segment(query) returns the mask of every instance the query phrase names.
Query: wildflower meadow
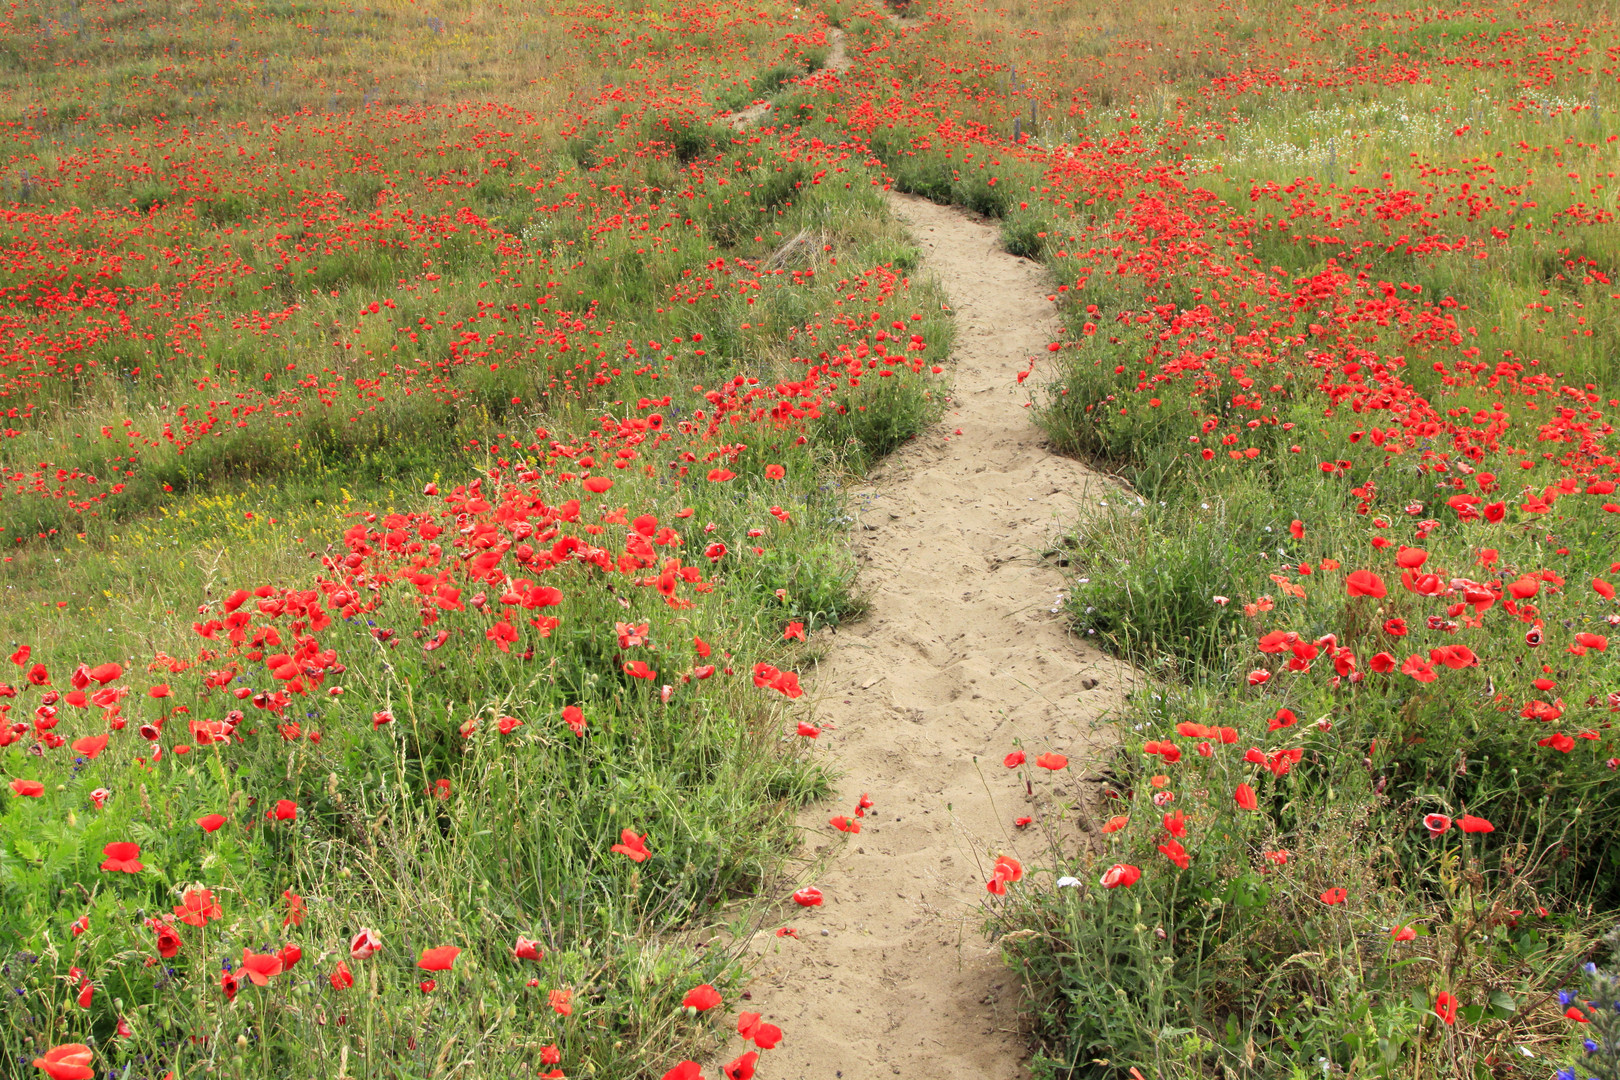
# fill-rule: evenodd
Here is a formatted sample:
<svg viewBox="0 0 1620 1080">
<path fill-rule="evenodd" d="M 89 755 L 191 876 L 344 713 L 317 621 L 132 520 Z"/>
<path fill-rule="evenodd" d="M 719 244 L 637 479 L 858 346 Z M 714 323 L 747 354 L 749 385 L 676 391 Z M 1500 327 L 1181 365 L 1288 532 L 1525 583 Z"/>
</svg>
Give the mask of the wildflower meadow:
<svg viewBox="0 0 1620 1080">
<path fill-rule="evenodd" d="M 0 1076 L 73 1078 L 770 1077 L 801 1031 L 754 1000 L 752 938 L 790 949 L 822 907 L 825 859 L 864 860 L 887 888 L 869 816 L 888 811 L 882 790 L 835 796 L 850 766 L 818 712 L 820 662 L 869 613 L 854 494 L 888 458 L 953 430 L 953 364 L 966 297 L 940 283 L 893 200 L 916 195 L 996 226 L 1002 251 L 1039 267 L 1060 333 L 1005 371 L 1006 411 L 1110 484 L 1105 499 L 1058 492 L 1043 563 L 1064 575 L 1053 618 L 1128 674 L 1095 753 L 1067 752 L 1069 720 L 972 761 L 1012 840 L 979 848 L 970 919 L 1007 973 L 1019 1020 L 1007 1074 L 1043 1078 L 1620 1078 L 1620 445 L 1619 25 L 1613 4 L 1085 0 L 504 5 L 146 0 L 21 0 L 0 21 Z M 945 573 L 926 542 L 886 553 L 922 574 Z M 873 655 L 873 677 L 915 658 Z M 904 1048 L 877 1051 L 909 1078 Z"/>
</svg>

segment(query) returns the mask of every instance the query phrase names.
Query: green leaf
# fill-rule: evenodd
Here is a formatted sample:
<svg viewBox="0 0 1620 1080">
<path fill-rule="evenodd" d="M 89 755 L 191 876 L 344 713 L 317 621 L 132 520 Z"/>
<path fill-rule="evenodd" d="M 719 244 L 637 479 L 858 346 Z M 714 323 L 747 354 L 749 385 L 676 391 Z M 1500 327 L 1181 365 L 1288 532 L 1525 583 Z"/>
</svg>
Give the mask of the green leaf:
<svg viewBox="0 0 1620 1080">
<path fill-rule="evenodd" d="M 1503 1017 L 1513 1014 L 1517 1011 L 1517 1002 L 1513 996 L 1502 990 L 1495 990 L 1489 995 L 1490 1007 Z"/>
</svg>

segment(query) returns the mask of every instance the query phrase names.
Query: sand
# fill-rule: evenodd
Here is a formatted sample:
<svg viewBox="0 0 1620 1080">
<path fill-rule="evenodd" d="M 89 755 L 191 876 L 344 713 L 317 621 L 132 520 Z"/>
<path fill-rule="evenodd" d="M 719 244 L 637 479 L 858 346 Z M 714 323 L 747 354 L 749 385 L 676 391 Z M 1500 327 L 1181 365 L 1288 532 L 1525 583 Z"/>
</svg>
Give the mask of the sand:
<svg viewBox="0 0 1620 1080">
<path fill-rule="evenodd" d="M 1085 799 L 1107 729 L 1100 719 L 1121 703 L 1126 671 L 1073 635 L 1058 609 L 1065 584 L 1061 571 L 1042 555 L 1061 530 L 1115 489 L 1107 478 L 1050 451 L 1031 418 L 1015 376 L 1035 359 L 1038 381 L 1060 331 L 1040 267 L 1001 251 L 995 227 L 954 209 L 895 195 L 893 203 L 955 307 L 957 330 L 951 400 L 943 421 L 883 461 L 852 494 L 857 519 L 852 536 L 871 610 L 864 618 L 818 638 L 824 657 L 809 679 L 814 720 L 826 728 L 817 744 L 839 773 L 836 798 L 801 816 L 808 870 L 801 882 L 821 889 L 825 904 L 809 910 L 784 901 L 746 946 L 757 964 L 746 1002 L 727 1004 L 763 1013 L 787 1033 L 781 1046 L 761 1056 L 761 1076 L 775 1080 L 1011 1078 L 1027 1074 L 1017 979 L 984 933 L 987 880 L 997 854 L 1012 854 L 1029 867 L 1050 858 L 1039 829 L 1017 830 L 1014 819 L 1045 812 L 1001 761 L 1018 740 L 1031 758 L 1049 749 L 1069 756 L 1072 766 L 1055 777 L 1059 801 Z M 864 792 L 874 801 L 859 835 L 842 835 L 828 824 L 829 816 L 850 813 Z M 1012 887 L 1054 887 L 1046 874 Z M 775 934 L 783 924 L 798 930 L 798 939 Z"/>
</svg>

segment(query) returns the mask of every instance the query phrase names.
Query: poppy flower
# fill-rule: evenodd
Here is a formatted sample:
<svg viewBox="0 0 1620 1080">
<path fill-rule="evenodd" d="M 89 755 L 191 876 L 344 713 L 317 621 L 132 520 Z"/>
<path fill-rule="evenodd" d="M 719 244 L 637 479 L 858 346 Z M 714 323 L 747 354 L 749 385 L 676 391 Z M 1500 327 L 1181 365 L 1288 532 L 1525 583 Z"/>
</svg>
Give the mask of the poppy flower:
<svg viewBox="0 0 1620 1080">
<path fill-rule="evenodd" d="M 1369 666 L 1375 673 L 1387 674 L 1395 669 L 1396 663 L 1394 656 L 1387 652 L 1379 652 L 1369 659 Z"/>
<path fill-rule="evenodd" d="M 1109 819 L 1101 828 L 1101 832 L 1107 834 L 1119 831 L 1125 827 L 1128 823 L 1129 819 L 1128 815 L 1118 815 Z"/>
<path fill-rule="evenodd" d="M 354 977 L 345 960 L 340 960 L 329 976 L 329 982 L 333 989 L 340 991 L 352 987 L 354 983 Z"/>
<path fill-rule="evenodd" d="M 1407 926 L 1400 926 L 1398 925 L 1391 928 L 1391 936 L 1394 941 L 1401 942 L 1414 940 L 1417 935 L 1414 928 Z"/>
<path fill-rule="evenodd" d="M 1440 837 L 1452 827 L 1452 819 L 1444 814 L 1432 813 L 1423 817 L 1423 824 L 1432 837 Z"/>
<path fill-rule="evenodd" d="M 209 888 L 199 887 L 188 890 L 184 895 L 182 905 L 178 905 L 173 908 L 174 913 L 182 923 L 196 927 L 205 927 L 210 919 L 220 919 L 223 913 Z"/>
<path fill-rule="evenodd" d="M 811 886 L 796 890 L 792 895 L 793 900 L 799 905 L 805 907 L 820 906 L 823 902 L 823 896 L 818 888 Z"/>
<path fill-rule="evenodd" d="M 23 779 L 15 779 L 10 782 L 10 787 L 17 796 L 35 798 L 42 797 L 44 790 L 44 785 L 38 781 Z"/>
<path fill-rule="evenodd" d="M 272 954 L 255 954 L 244 948 L 239 970 L 247 976 L 254 985 L 262 987 L 268 985 L 269 979 L 283 971 L 283 965 L 279 956 Z"/>
<path fill-rule="evenodd" d="M 1418 569 L 1427 561 L 1429 554 L 1425 549 L 1401 545 L 1397 553 L 1396 564 L 1404 569 Z"/>
<path fill-rule="evenodd" d="M 1025 753 L 1021 750 L 1015 750 L 1005 756 L 1003 762 L 1004 766 L 1010 769 L 1015 768 L 1025 763 L 1026 759 Z"/>
<path fill-rule="evenodd" d="M 592 476 L 584 478 L 582 485 L 587 491 L 597 494 L 603 494 L 612 488 L 614 482 L 610 479 L 603 477 Z"/>
<path fill-rule="evenodd" d="M 297 964 L 302 958 L 302 952 L 301 947 L 295 944 L 290 943 L 283 946 L 276 954 L 283 964 L 283 970 L 289 970 Z"/>
<path fill-rule="evenodd" d="M 647 835 L 638 835 L 628 828 L 621 831 L 621 842 L 611 846 L 610 851 L 623 854 L 634 862 L 641 863 L 651 855 L 646 846 Z"/>
<path fill-rule="evenodd" d="M 540 948 L 538 941 L 529 939 L 520 935 L 516 940 L 512 953 L 514 960 L 526 959 L 538 961 L 542 959 L 544 954 Z"/>
<path fill-rule="evenodd" d="M 755 1068 L 759 1055 L 757 1051 L 749 1051 L 723 1067 L 722 1072 L 727 1080 L 752 1080 L 755 1074 Z"/>
<path fill-rule="evenodd" d="M 721 1004 L 723 999 L 714 986 L 708 983 L 704 983 L 690 989 L 683 998 L 682 1006 L 692 1009 L 697 1012 L 703 1012 Z"/>
<path fill-rule="evenodd" d="M 86 673 L 88 679 L 95 682 L 99 685 L 105 685 L 123 676 L 124 670 L 119 664 L 108 662 L 89 668 Z"/>
<path fill-rule="evenodd" d="M 206 832 L 211 833 L 218 830 L 228 819 L 222 814 L 212 813 L 196 819 L 196 823 Z"/>
<path fill-rule="evenodd" d="M 570 705 L 563 708 L 561 717 L 575 735 L 582 737 L 585 731 L 586 723 L 582 709 L 578 706 Z"/>
<path fill-rule="evenodd" d="M 1158 850 L 1179 868 L 1184 870 L 1188 867 L 1190 859 L 1188 854 L 1178 840 L 1171 838 L 1164 843 L 1158 844 Z"/>
<path fill-rule="evenodd" d="M 1319 896 L 1320 901 L 1324 904 L 1331 906 L 1345 904 L 1347 900 L 1347 889 L 1335 887 L 1323 891 Z"/>
<path fill-rule="evenodd" d="M 1458 999 L 1448 992 L 1441 991 L 1437 997 L 1433 1009 L 1434 1013 L 1448 1026 L 1454 1025 L 1458 1014 Z"/>
<path fill-rule="evenodd" d="M 154 927 L 156 939 L 155 945 L 161 958 L 168 959 L 174 957 L 181 949 L 182 941 L 175 929 L 166 923 L 162 923 Z"/>
<path fill-rule="evenodd" d="M 116 842 L 105 845 L 103 850 L 105 859 L 100 868 L 105 871 L 133 873 L 138 873 L 145 869 L 139 859 L 141 847 L 133 842 Z"/>
<path fill-rule="evenodd" d="M 419 968 L 426 971 L 447 971 L 451 969 L 455 960 L 459 954 L 461 948 L 451 945 L 426 949 L 418 963 Z"/>
<path fill-rule="evenodd" d="M 1375 574 L 1367 570 L 1356 570 L 1347 575 L 1346 582 L 1347 594 L 1352 597 L 1365 596 L 1375 598 L 1383 598 L 1387 596 L 1387 590 L 1382 580 Z"/>
<path fill-rule="evenodd" d="M 1128 887 L 1136 883 L 1141 878 L 1141 872 L 1138 867 L 1128 864 L 1115 864 L 1103 873 L 1100 879 L 1100 883 L 1104 888 L 1111 889 L 1122 887 Z"/>
<path fill-rule="evenodd" d="M 296 927 L 301 925 L 306 915 L 305 903 L 302 897 L 288 889 L 283 892 L 282 897 L 287 909 L 282 925 Z"/>
<path fill-rule="evenodd" d="M 70 745 L 73 750 L 89 759 L 94 760 L 105 748 L 110 738 L 106 734 L 95 736 L 87 736 L 74 740 Z"/>
<path fill-rule="evenodd" d="M 358 960 L 363 960 L 372 956 L 383 947 L 382 939 L 372 930 L 362 927 L 351 940 L 349 949 L 351 958 Z"/>
<path fill-rule="evenodd" d="M 1464 833 L 1489 833 L 1494 831 L 1494 825 L 1486 819 L 1465 814 L 1459 819 L 1458 823 Z"/>
<path fill-rule="evenodd" d="M 1035 760 L 1035 764 L 1039 767 L 1051 771 L 1057 771 L 1065 768 L 1068 764 L 1067 756 L 1051 752 L 1041 754 Z"/>
<path fill-rule="evenodd" d="M 54 1080 L 91 1080 L 97 1073 L 89 1066 L 94 1057 L 92 1049 L 83 1044 L 72 1043 L 55 1046 L 48 1050 L 43 1057 L 34 1059 L 32 1064 Z"/>
<path fill-rule="evenodd" d="M 860 823 L 840 814 L 830 819 L 829 824 L 839 831 L 854 834 L 858 834 L 861 828 Z"/>
<path fill-rule="evenodd" d="M 1300 540 L 1304 539 L 1305 529 L 1303 522 L 1298 519 L 1294 519 L 1289 526 L 1290 533 L 1296 540 Z"/>
<path fill-rule="evenodd" d="M 296 819 L 298 810 L 297 804 L 290 800 L 282 799 L 277 801 L 273 808 L 265 813 L 266 818 L 279 821 Z"/>
<path fill-rule="evenodd" d="M 693 1061 L 687 1060 L 679 1063 L 664 1074 L 662 1080 L 702 1080 L 702 1073 L 701 1066 Z"/>
<path fill-rule="evenodd" d="M 1426 683 L 1435 681 L 1438 677 L 1429 661 L 1413 653 L 1401 666 L 1401 671 L 1419 682 Z"/>
<path fill-rule="evenodd" d="M 1238 806 L 1243 809 L 1252 811 L 1257 809 L 1257 800 L 1256 795 L 1252 787 L 1246 783 L 1240 783 L 1235 790 L 1234 799 Z"/>
<path fill-rule="evenodd" d="M 797 734 L 804 737 L 814 739 L 818 737 L 822 729 L 804 721 L 797 722 Z"/>
</svg>

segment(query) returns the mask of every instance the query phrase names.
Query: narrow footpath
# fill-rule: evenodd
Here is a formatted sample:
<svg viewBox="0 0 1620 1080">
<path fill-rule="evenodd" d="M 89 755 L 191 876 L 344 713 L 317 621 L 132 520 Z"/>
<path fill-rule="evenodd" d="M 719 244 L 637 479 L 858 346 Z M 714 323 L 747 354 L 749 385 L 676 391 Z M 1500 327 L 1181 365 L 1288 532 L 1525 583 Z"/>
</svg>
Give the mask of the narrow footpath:
<svg viewBox="0 0 1620 1080">
<path fill-rule="evenodd" d="M 1037 380 L 1059 329 L 1040 267 L 1001 251 L 996 229 L 955 210 L 897 195 L 892 204 L 925 254 L 922 271 L 938 276 L 957 311 L 952 400 L 941 423 L 891 456 L 853 494 L 862 586 L 872 602 L 867 617 L 820 639 L 827 651 L 811 682 L 821 740 L 839 773 L 837 796 L 802 819 L 812 883 L 826 896 L 823 907 L 803 910 L 790 903 L 748 943 L 758 963 L 744 1009 L 762 1012 L 788 1036 L 761 1064 L 772 1080 L 862 1080 L 887 1075 L 919 1080 L 998 1080 L 1026 1075 L 1016 979 L 981 932 L 985 883 L 998 853 L 1035 863 L 1045 855 L 1039 830 L 1018 831 L 1015 818 L 1043 813 L 1001 763 L 1017 741 L 1033 757 L 1052 749 L 1074 764 L 1056 777 L 1059 799 L 1079 798 L 1106 732 L 1098 720 L 1121 702 L 1124 672 L 1117 663 L 1070 635 L 1059 613 L 1063 575 L 1040 556 L 1059 529 L 1111 491 L 1106 478 L 1049 450 L 1029 414 L 1015 376 L 1035 359 Z M 844 836 L 828 825 L 829 816 L 850 813 L 864 792 L 873 802 L 859 835 Z"/>
</svg>

